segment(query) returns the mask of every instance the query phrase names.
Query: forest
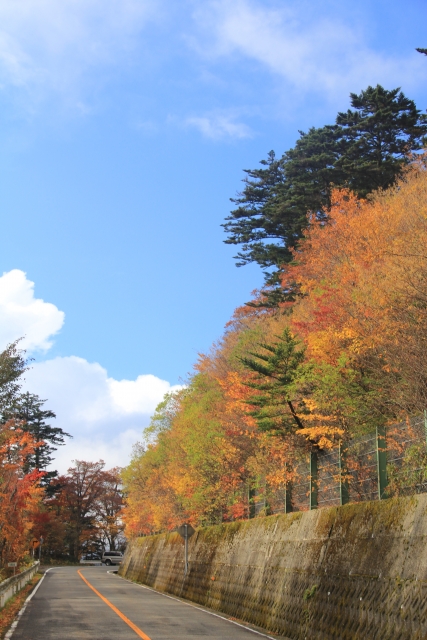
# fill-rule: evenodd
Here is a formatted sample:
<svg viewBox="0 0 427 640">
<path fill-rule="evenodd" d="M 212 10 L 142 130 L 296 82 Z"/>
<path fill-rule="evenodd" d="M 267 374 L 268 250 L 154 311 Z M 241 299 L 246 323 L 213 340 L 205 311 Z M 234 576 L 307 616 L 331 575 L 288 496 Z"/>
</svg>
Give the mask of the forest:
<svg viewBox="0 0 427 640">
<path fill-rule="evenodd" d="M 351 110 L 338 114 L 335 124 L 301 133 L 298 142 L 278 160 L 272 151 L 257 170 L 247 170 L 243 190 L 232 202 L 237 205 L 225 221 L 226 242 L 241 246 L 236 256 L 238 267 L 254 261 L 265 271 L 265 286 L 235 312 L 224 332 L 208 353 L 200 354 L 184 389 L 163 398 L 123 474 L 126 502 L 123 515 L 128 537 L 170 530 L 186 520 L 198 526 L 251 517 L 251 496 L 269 492 L 259 516 L 282 510 L 274 501 L 291 485 L 302 485 L 298 470 L 314 451 L 321 459 L 364 438 L 374 430 L 399 423 L 411 430 L 412 418 L 422 415 L 427 406 L 427 367 L 425 358 L 427 329 L 427 177 L 424 157 L 426 118 L 399 89 L 389 91 L 379 86 L 351 95 Z M 427 479 L 426 443 L 415 440 L 404 461 L 415 461 L 416 476 L 404 466 L 391 482 L 393 492 L 416 491 Z"/>
</svg>

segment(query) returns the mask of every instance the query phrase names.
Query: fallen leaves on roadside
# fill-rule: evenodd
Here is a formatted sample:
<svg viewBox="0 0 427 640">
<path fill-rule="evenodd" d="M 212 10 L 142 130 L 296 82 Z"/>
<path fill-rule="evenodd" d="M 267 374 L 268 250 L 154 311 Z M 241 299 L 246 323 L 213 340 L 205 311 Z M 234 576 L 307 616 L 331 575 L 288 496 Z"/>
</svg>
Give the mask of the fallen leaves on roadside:
<svg viewBox="0 0 427 640">
<path fill-rule="evenodd" d="M 0 611 L 0 639 L 3 639 L 7 631 L 13 622 L 24 603 L 24 602 L 36 584 L 42 577 L 40 574 L 35 574 L 31 581 L 18 593 L 10 599 L 9 599 L 5 605 Z"/>
</svg>

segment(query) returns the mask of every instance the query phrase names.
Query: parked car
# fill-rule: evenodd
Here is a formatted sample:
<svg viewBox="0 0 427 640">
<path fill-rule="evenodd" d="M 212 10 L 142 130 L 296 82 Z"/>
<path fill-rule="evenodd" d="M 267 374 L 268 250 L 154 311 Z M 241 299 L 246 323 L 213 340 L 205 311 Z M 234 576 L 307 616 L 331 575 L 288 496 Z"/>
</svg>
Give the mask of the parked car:
<svg viewBox="0 0 427 640">
<path fill-rule="evenodd" d="M 86 554 L 81 556 L 80 563 L 85 564 L 101 564 L 102 560 L 100 555 L 96 553 L 88 553 Z"/>
<path fill-rule="evenodd" d="M 123 558 L 123 554 L 121 552 L 117 551 L 105 551 L 102 555 L 102 562 L 106 564 L 104 565 L 110 566 L 114 564 L 120 564 Z"/>
</svg>

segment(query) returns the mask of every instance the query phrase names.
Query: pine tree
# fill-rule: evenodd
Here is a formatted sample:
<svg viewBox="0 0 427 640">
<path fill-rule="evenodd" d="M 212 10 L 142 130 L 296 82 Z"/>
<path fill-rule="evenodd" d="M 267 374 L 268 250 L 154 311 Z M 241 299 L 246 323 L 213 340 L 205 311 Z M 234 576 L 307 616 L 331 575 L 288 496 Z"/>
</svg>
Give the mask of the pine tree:
<svg viewBox="0 0 427 640">
<path fill-rule="evenodd" d="M 18 396 L 21 387 L 20 378 L 27 369 L 27 361 L 25 358 L 25 352 L 18 348 L 19 340 L 7 345 L 5 350 L 0 353 L 0 415 L 9 407 L 11 406 Z"/>
<path fill-rule="evenodd" d="M 31 433 L 37 441 L 45 443 L 36 448 L 33 454 L 26 459 L 26 471 L 28 472 L 34 469 L 45 471 L 46 473 L 43 479 L 43 484 L 48 485 L 51 480 L 57 477 L 58 473 L 56 470 L 46 472 L 46 470 L 53 460 L 52 453 L 57 450 L 57 446 L 65 445 L 65 437 L 72 437 L 71 435 L 62 430 L 62 428 L 53 426 L 47 422 L 56 418 L 56 414 L 52 410 L 47 410 L 42 408 L 46 401 L 41 399 L 37 395 L 27 392 L 18 397 L 10 408 L 4 413 L 3 420 L 7 420 L 13 418 L 18 421 L 22 430 Z"/>
<path fill-rule="evenodd" d="M 340 138 L 338 142 L 342 149 L 340 156 L 336 163 L 336 167 L 342 170 L 342 174 L 345 179 L 345 184 L 359 196 L 363 197 L 379 188 L 385 189 L 391 186 L 401 174 L 402 169 L 409 161 L 409 153 L 421 149 L 427 133 L 426 118 L 416 107 L 414 102 L 406 97 L 398 88 L 389 92 L 378 84 L 376 88 L 369 87 L 358 95 L 351 93 L 351 103 L 354 109 L 337 115 L 336 122 L 340 129 Z M 339 180 L 335 184 L 342 184 Z"/>
<path fill-rule="evenodd" d="M 305 350 L 293 336 L 287 327 L 281 336 L 277 336 L 277 342 L 271 344 L 263 343 L 259 345 L 261 352 L 250 352 L 251 358 L 243 357 L 241 361 L 245 367 L 256 374 L 256 380 L 245 383 L 260 393 L 252 395 L 249 402 L 253 408 L 248 414 L 256 419 L 260 430 L 282 434 L 305 428 L 301 418 L 304 411 L 303 406 L 297 400 L 298 393 L 297 382 L 303 374 L 303 366 L 305 355 Z"/>
<path fill-rule="evenodd" d="M 280 242 L 282 238 L 288 239 L 289 231 L 286 219 L 282 221 L 277 220 L 277 208 L 278 204 L 276 190 L 278 186 L 283 184 L 285 180 L 282 161 L 276 159 L 274 151 L 270 151 L 267 159 L 260 162 L 263 167 L 253 170 L 244 170 L 247 175 L 244 179 L 245 187 L 242 193 L 238 194 L 238 198 L 230 200 L 238 206 L 226 220 L 230 221 L 222 225 L 231 235 L 225 242 L 229 244 L 241 244 L 243 249 L 235 256 L 238 267 L 255 261 L 264 268 L 283 263 L 289 261 L 287 245 Z M 280 240 L 272 244 L 265 241 L 272 240 Z"/>
</svg>

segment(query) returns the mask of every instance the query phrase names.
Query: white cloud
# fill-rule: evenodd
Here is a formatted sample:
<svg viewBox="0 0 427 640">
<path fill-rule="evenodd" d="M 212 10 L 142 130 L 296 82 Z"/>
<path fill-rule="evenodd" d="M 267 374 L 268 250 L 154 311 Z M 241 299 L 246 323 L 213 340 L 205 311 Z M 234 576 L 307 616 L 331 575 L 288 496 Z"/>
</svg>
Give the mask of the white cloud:
<svg viewBox="0 0 427 640">
<path fill-rule="evenodd" d="M 87 70 L 105 64 L 114 65 L 132 50 L 142 29 L 158 10 L 160 1 L 146 0 L 4 0 L 0 4 L 0 85 L 5 86 L 25 87 L 38 94 L 46 88 L 68 93 L 73 90 Z"/>
<path fill-rule="evenodd" d="M 53 466 L 64 472 L 73 459 L 95 460 L 102 458 L 111 466 L 128 464 L 132 446 L 142 435 L 143 428 L 148 425 L 150 416 L 166 392 L 180 388 L 160 379 L 153 375 L 140 375 L 134 380 L 116 380 L 108 376 L 107 371 L 97 363 L 90 363 L 82 358 L 72 356 L 56 358 L 35 364 L 27 373 L 25 385 L 28 390 L 47 400 L 46 406 L 57 414 L 56 424 L 72 435 L 74 439 L 54 455 L 56 459 Z"/>
<path fill-rule="evenodd" d="M 415 51 L 406 58 L 395 58 L 376 52 L 367 44 L 360 28 L 337 17 L 320 16 L 314 3 L 311 11 L 307 11 L 307 3 L 272 9 L 250 0 L 237 0 L 230 2 L 223 0 L 215 0 L 210 2 L 198 3 L 194 16 L 199 33 L 193 40 L 193 44 L 200 55 L 212 60 L 223 57 L 242 56 L 253 60 L 287 82 L 289 86 L 299 91 L 317 90 L 332 98 L 339 92 L 363 89 L 368 84 L 382 83 L 395 85 L 417 83 L 426 75 L 425 63 Z"/>
<path fill-rule="evenodd" d="M 236 121 L 233 116 L 222 114 L 211 114 L 207 115 L 187 118 L 185 122 L 188 125 L 196 128 L 206 137 L 212 139 L 222 139 L 226 138 L 239 139 L 251 137 L 253 134 L 251 130 L 246 124 Z"/>
<path fill-rule="evenodd" d="M 101 459 L 106 463 L 106 468 L 123 467 L 129 463 L 133 445 L 137 442 L 141 440 L 141 429 L 129 429 L 116 434 L 108 434 L 106 437 L 102 432 L 89 437 L 77 433 L 72 440 L 68 439 L 66 446 L 60 447 L 54 454 L 55 459 L 52 464 L 52 469 L 56 469 L 61 473 L 66 473 L 67 469 L 73 465 L 73 460 L 97 461 Z"/>
<path fill-rule="evenodd" d="M 155 407 L 166 392 L 170 390 L 170 386 L 168 382 L 162 380 L 151 374 L 138 376 L 136 380 L 116 380 L 109 377 L 107 381 L 110 395 L 113 401 L 115 408 L 125 414 L 140 413 L 152 413 Z"/>
<path fill-rule="evenodd" d="M 117 380 L 108 376 L 106 369 L 97 363 L 90 363 L 82 357 L 71 356 L 55 358 L 37 362 L 26 372 L 23 390 L 27 390 L 47 400 L 46 406 L 57 414 L 56 424 L 74 437 L 66 446 L 58 448 L 53 466 L 64 473 L 74 459 L 96 460 L 103 458 L 109 466 L 123 466 L 128 463 L 133 444 L 142 437 L 142 429 L 148 425 L 150 417 L 166 392 L 180 388 L 151 374 L 140 375 L 134 380 Z M 21 336 L 26 335 L 20 346 L 28 350 L 48 350 L 52 344 L 52 338 L 61 328 L 64 322 L 64 313 L 54 305 L 34 297 L 34 285 L 21 270 L 15 269 L 0 276 L 0 349 Z"/>
<path fill-rule="evenodd" d="M 49 349 L 52 344 L 50 338 L 62 328 L 65 314 L 54 305 L 34 297 L 34 283 L 27 279 L 23 271 L 15 269 L 0 276 L 0 348 L 4 348 L 9 343 L 24 336 L 24 340 L 20 343 L 21 347 L 30 351 Z"/>
</svg>

